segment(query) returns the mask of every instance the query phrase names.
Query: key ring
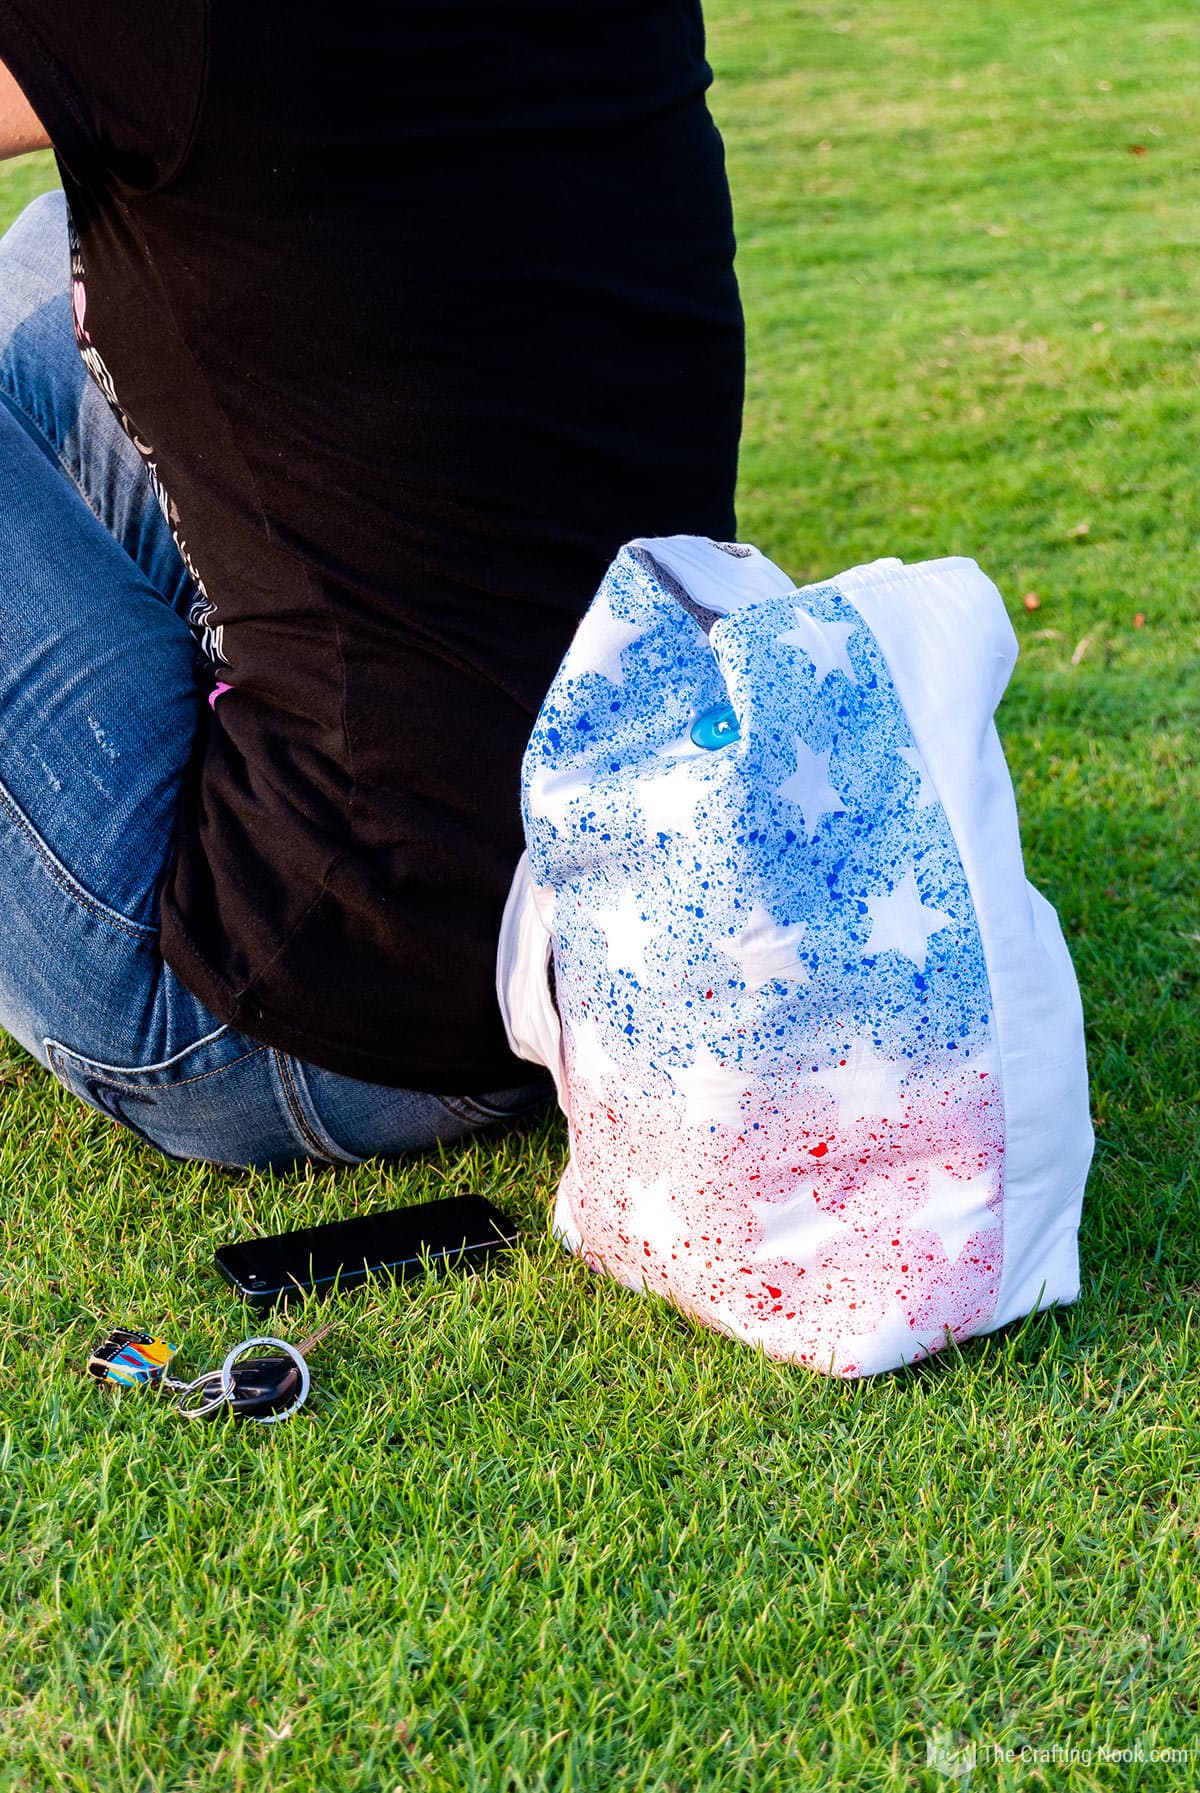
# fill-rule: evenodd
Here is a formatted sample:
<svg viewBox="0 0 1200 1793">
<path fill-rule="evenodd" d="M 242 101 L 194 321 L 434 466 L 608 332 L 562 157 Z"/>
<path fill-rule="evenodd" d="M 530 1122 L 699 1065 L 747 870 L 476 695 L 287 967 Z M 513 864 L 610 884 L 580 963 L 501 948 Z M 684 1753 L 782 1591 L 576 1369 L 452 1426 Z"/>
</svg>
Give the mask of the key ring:
<svg viewBox="0 0 1200 1793">
<path fill-rule="evenodd" d="M 235 1395 L 233 1373 L 236 1363 L 252 1349 L 269 1346 L 284 1354 L 295 1365 L 300 1377 L 300 1389 L 292 1404 L 281 1411 L 264 1414 L 242 1411 L 240 1417 L 250 1418 L 261 1424 L 270 1424 L 289 1418 L 297 1412 L 307 1399 L 311 1385 L 311 1375 L 304 1355 L 294 1346 L 276 1337 L 263 1335 L 249 1339 L 234 1347 L 227 1355 L 218 1373 L 209 1372 L 182 1386 L 176 1385 L 178 1413 L 187 1418 L 196 1419 L 208 1417 L 224 1405 L 233 1405 Z M 214 1381 L 218 1381 L 218 1393 L 204 1395 L 200 1404 L 189 1404 L 189 1398 L 211 1387 Z"/>
<path fill-rule="evenodd" d="M 87 1364 L 88 1372 L 96 1380 L 125 1386 L 148 1385 L 175 1396 L 176 1412 L 189 1419 L 203 1419 L 225 1408 L 240 1418 L 251 1418 L 266 1425 L 290 1418 L 306 1403 L 312 1383 L 306 1355 L 343 1321 L 335 1316 L 295 1345 L 274 1336 L 262 1335 L 247 1339 L 230 1350 L 219 1368 L 187 1382 L 167 1374 L 176 1347 L 147 1332 L 116 1328 L 93 1351 Z M 267 1346 L 280 1356 L 243 1363 L 248 1353 Z M 277 1411 L 271 1410 L 298 1376 L 298 1393 Z"/>
</svg>

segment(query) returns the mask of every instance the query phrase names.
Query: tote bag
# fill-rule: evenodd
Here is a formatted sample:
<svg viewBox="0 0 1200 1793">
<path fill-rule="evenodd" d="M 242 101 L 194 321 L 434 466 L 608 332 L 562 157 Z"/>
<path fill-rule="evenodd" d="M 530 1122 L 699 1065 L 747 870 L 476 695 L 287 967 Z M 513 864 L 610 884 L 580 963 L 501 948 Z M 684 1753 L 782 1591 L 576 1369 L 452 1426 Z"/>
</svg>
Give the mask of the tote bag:
<svg viewBox="0 0 1200 1793">
<path fill-rule="evenodd" d="M 1077 1230 L 1092 1145 L 1079 992 L 1055 912 L 1025 878 L 1012 788 L 992 717 L 1015 661 L 1016 643 L 997 589 L 971 560 L 880 561 L 800 589 L 751 546 L 672 536 L 629 543 L 612 564 L 546 697 L 523 760 L 522 797 L 527 846 L 504 914 L 497 989 L 514 1051 L 551 1069 L 569 1125 L 570 1158 L 558 1190 L 554 1227 L 567 1246 L 628 1287 L 655 1291 L 703 1322 L 780 1357 L 846 1377 L 887 1371 L 1078 1293 Z"/>
</svg>

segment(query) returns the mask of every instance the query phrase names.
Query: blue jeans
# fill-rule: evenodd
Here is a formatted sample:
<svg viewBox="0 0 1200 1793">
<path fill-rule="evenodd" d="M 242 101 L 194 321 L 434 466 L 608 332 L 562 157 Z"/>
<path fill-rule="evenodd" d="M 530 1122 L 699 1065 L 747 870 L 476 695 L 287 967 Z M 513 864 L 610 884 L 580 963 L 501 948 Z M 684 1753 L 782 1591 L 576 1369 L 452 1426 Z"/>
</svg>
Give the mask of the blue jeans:
<svg viewBox="0 0 1200 1793">
<path fill-rule="evenodd" d="M 0 1024 L 75 1094 L 169 1156 L 236 1166 L 358 1162 L 460 1137 L 545 1099 L 542 1083 L 485 1095 L 439 1095 L 366 1084 L 301 1062 L 223 1025 L 176 977 L 159 954 L 157 914 L 180 788 L 204 694 L 186 608 L 195 593 L 139 457 L 81 364 L 71 322 L 65 204 L 59 192 L 36 199 L 0 242 Z"/>
</svg>

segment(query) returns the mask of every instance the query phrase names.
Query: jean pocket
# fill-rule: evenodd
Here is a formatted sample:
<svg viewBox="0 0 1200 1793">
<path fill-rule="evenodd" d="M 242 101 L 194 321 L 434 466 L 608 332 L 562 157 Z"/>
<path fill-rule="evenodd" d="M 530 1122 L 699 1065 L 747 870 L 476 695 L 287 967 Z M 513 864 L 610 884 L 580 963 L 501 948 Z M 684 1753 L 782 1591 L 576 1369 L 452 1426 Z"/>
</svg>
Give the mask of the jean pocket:
<svg viewBox="0 0 1200 1793">
<path fill-rule="evenodd" d="M 294 1162 L 307 1155 L 282 1117 L 270 1065 L 269 1049 L 224 1026 L 159 1063 L 125 1066 L 94 1060 L 54 1040 L 45 1040 L 46 1061 L 60 1082 L 77 1097 L 168 1157 L 240 1167 Z"/>
<path fill-rule="evenodd" d="M 437 1098 L 448 1111 L 473 1127 L 481 1127 L 516 1118 L 553 1100 L 555 1093 L 553 1084 L 546 1078 L 531 1084 L 510 1090 L 471 1096 L 442 1095 Z"/>
</svg>

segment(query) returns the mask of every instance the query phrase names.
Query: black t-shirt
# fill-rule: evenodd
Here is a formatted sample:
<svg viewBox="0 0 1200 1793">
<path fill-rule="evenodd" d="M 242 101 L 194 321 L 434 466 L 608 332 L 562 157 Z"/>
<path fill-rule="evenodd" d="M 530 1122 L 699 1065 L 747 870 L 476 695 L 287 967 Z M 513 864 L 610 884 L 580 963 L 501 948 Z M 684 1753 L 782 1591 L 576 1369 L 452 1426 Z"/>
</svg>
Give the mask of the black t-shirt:
<svg viewBox="0 0 1200 1793">
<path fill-rule="evenodd" d="M 730 538 L 744 365 L 723 149 L 703 98 L 709 84 L 699 0 L 429 0 L 370 9 L 300 0 L 0 0 L 0 52 L 54 143 L 73 221 L 76 318 L 82 353 L 140 447 L 197 588 L 192 613 L 218 695 L 205 705 L 162 899 L 162 952 L 179 976 L 223 1021 L 332 1070 L 405 1088 L 502 1088 L 529 1075 L 508 1054 L 493 987 L 501 908 L 521 849 L 518 764 L 540 701 L 611 556 L 631 536 L 682 532 Z"/>
</svg>

